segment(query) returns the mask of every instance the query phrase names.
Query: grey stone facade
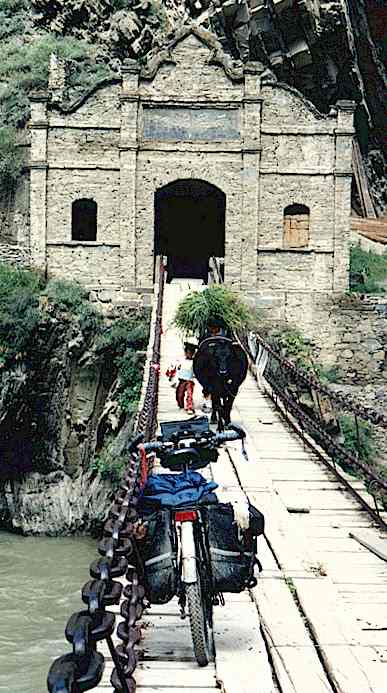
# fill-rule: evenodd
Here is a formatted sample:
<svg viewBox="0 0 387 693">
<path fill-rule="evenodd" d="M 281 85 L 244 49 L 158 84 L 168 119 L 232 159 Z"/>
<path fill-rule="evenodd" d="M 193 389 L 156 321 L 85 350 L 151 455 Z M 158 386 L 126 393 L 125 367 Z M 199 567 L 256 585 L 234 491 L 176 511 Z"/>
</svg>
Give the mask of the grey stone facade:
<svg viewBox="0 0 387 693">
<path fill-rule="evenodd" d="M 153 286 L 155 192 L 171 182 L 184 179 L 200 179 L 217 187 L 226 195 L 225 251 L 225 281 L 244 292 L 281 319 L 292 304 L 295 310 L 311 310 L 319 296 L 347 290 L 351 184 L 351 145 L 353 133 L 353 104 L 340 102 L 328 117 L 322 115 L 296 91 L 273 80 L 257 62 L 233 69 L 213 35 L 196 28 L 185 29 L 165 51 L 158 52 L 143 68 L 132 62 L 122 69 L 122 78 L 107 83 L 67 110 L 37 95 L 32 101 L 31 134 L 30 247 L 33 264 L 52 274 L 78 280 L 94 292 L 93 296 L 121 304 L 147 293 Z M 74 200 L 93 199 L 98 207 L 97 240 L 85 242 L 71 240 L 71 211 Z M 295 204 L 309 208 L 308 246 L 290 248 L 284 244 L 284 210 Z"/>
</svg>

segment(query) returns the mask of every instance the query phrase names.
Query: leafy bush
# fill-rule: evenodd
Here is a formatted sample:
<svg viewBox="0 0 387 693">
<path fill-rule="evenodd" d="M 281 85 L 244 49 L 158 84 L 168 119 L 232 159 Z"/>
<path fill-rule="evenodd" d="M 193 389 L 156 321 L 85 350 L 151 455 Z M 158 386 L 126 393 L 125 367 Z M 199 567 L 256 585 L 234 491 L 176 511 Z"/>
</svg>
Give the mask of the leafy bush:
<svg viewBox="0 0 387 693">
<path fill-rule="evenodd" d="M 140 350 L 146 348 L 149 335 L 149 320 L 150 316 L 149 311 L 141 310 L 125 318 L 119 319 L 101 333 L 96 344 L 96 352 L 101 353 L 108 351 L 118 356 L 123 356 L 126 351 L 129 347 L 136 350 Z"/>
<path fill-rule="evenodd" d="M 24 15 L 27 9 L 25 0 L 0 0 L 0 41 L 14 35 L 19 35 L 23 34 L 24 28 Z"/>
<path fill-rule="evenodd" d="M 63 311 L 69 311 L 78 314 L 83 304 L 88 297 L 88 293 L 82 286 L 75 282 L 57 279 L 48 282 L 44 293 L 47 297 L 50 303 L 56 308 Z"/>
<path fill-rule="evenodd" d="M 119 380 L 118 397 L 121 410 L 129 414 L 135 413 L 141 393 L 145 356 L 144 350 L 146 349 L 149 337 L 149 311 L 141 310 L 132 313 L 129 317 L 118 320 L 100 334 L 96 344 L 96 352 L 106 358 L 109 354 L 117 370 Z"/>
<path fill-rule="evenodd" d="M 108 68 L 96 62 L 94 48 L 87 43 L 71 37 L 57 37 L 49 33 L 36 36 L 30 43 L 21 43 L 19 38 L 13 38 L 2 44 L 2 60 L 0 64 L 0 81 L 3 85 L 0 91 L 0 113 L 3 123 L 17 126 L 24 125 L 28 117 L 29 111 L 29 102 L 28 95 L 31 90 L 43 89 L 47 88 L 50 56 L 54 52 L 59 58 L 70 62 L 70 86 L 78 86 L 80 81 L 80 74 L 87 73 L 88 79 L 83 78 L 82 85 L 91 86 L 101 79 L 109 74 Z"/>
<path fill-rule="evenodd" d="M 250 309 L 239 296 L 227 287 L 222 285 L 214 285 L 201 292 L 191 292 L 181 301 L 177 309 L 174 319 L 174 323 L 183 333 L 201 335 L 205 333 L 208 323 L 212 319 L 222 320 L 226 327 L 233 331 L 244 329 L 250 325 L 253 317 Z"/>
<path fill-rule="evenodd" d="M 339 418 L 340 429 L 343 437 L 343 446 L 356 457 L 365 462 L 369 462 L 374 454 L 375 450 L 371 426 L 366 422 L 358 420 L 358 425 L 359 437 L 357 434 L 356 424 L 354 418 L 348 415 L 341 415 Z"/>
<path fill-rule="evenodd" d="M 0 46 L 1 50 L 0 73 L 0 192 L 9 188 L 19 175 L 21 168 L 21 156 L 17 150 L 14 128 L 24 126 L 29 116 L 29 93 L 33 90 L 46 89 L 48 80 L 50 55 L 54 53 L 68 64 L 69 70 L 68 88 L 87 90 L 110 74 L 109 68 L 105 65 L 97 62 L 95 48 L 84 41 L 70 37 L 62 37 L 47 33 L 32 35 L 24 39 L 23 19 L 20 10 L 26 6 L 24 2 L 0 0 Z"/>
<path fill-rule="evenodd" d="M 283 356 L 293 361 L 296 365 L 304 370 L 311 371 L 315 371 L 316 369 L 312 359 L 312 349 L 309 343 L 298 329 L 294 328 L 286 328 L 284 329 L 272 331 L 269 337 L 269 342 L 279 349 Z"/>
<path fill-rule="evenodd" d="M 13 188 L 17 179 L 21 173 L 22 165 L 22 152 L 17 148 L 16 135 L 15 129 L 10 127 L 0 127 L 0 190 L 5 191 Z"/>
<path fill-rule="evenodd" d="M 6 265 L 0 264 L 0 368 L 5 367 L 20 354 L 25 351 L 32 339 L 39 322 L 39 295 L 43 285 L 42 277 L 35 272 L 14 269 Z"/>
<path fill-rule="evenodd" d="M 123 356 L 119 357 L 116 361 L 118 368 L 120 382 L 118 394 L 120 407 L 126 413 L 131 414 L 135 412 L 140 399 L 144 368 L 145 359 L 144 355 L 139 354 L 131 349 L 128 349 Z"/>
<path fill-rule="evenodd" d="M 118 486 L 125 470 L 125 461 L 121 458 L 114 458 L 111 453 L 109 447 L 109 442 L 108 440 L 103 449 L 95 456 L 90 468 L 101 476 L 102 479 L 111 481 L 114 486 Z"/>
<path fill-rule="evenodd" d="M 362 250 L 358 245 L 351 248 L 350 259 L 350 289 L 352 292 L 365 293 L 384 293 L 384 288 L 379 284 L 387 279 L 387 253 L 381 256 L 371 252 Z"/>
</svg>

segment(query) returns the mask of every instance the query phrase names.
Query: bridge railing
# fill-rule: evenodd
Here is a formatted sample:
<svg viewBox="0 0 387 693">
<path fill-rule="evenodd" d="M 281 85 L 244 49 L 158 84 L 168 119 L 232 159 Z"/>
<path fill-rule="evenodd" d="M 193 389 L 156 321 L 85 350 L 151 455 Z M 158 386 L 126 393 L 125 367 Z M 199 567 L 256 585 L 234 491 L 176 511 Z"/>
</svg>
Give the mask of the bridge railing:
<svg viewBox="0 0 387 693">
<path fill-rule="evenodd" d="M 362 404 L 343 392 L 335 392 L 310 373 L 298 367 L 258 334 L 253 332 L 247 332 L 236 335 L 250 357 L 251 369 L 261 387 L 266 390 L 291 424 L 308 445 L 312 443 L 317 454 L 327 463 L 327 456 L 332 463 L 334 471 L 348 489 L 381 526 L 387 528 L 381 513 L 387 509 L 387 469 L 377 462 L 377 450 L 380 442 L 386 448 L 387 417 L 381 412 Z M 373 508 L 368 502 L 339 472 L 339 468 L 363 480 L 369 494 L 373 499 Z M 222 265 L 219 258 L 211 257 L 209 265 L 210 271 L 209 278 L 211 283 L 223 283 Z"/>
<path fill-rule="evenodd" d="M 315 444 L 315 451 L 323 457 L 329 457 L 336 472 L 340 469 L 363 480 L 368 492 L 373 498 L 374 507 L 370 507 L 364 496 L 356 492 L 350 482 L 347 486 L 380 525 L 387 527 L 380 513 L 387 508 L 387 479 L 383 474 L 383 467 L 377 463 L 378 441 L 385 441 L 385 431 L 387 427 L 387 418 L 383 413 L 361 403 L 343 392 L 337 392 L 322 383 L 312 374 L 298 367 L 258 334 L 250 332 L 238 336 L 249 355 L 253 373 L 262 387 L 267 390 L 277 405 L 304 440 Z"/>
<path fill-rule="evenodd" d="M 114 693 L 135 693 L 136 683 L 133 676 L 137 663 L 136 645 L 142 636 L 138 624 L 144 609 L 144 589 L 142 585 L 142 562 L 138 553 L 136 539 L 141 536 L 141 524 L 136 510 L 141 489 L 148 470 L 148 461 L 145 456 L 130 450 L 130 458 L 119 489 L 112 504 L 98 549 L 99 556 L 90 566 L 91 579 L 82 587 L 82 599 L 86 608 L 73 614 L 66 625 L 65 634 L 67 640 L 72 646 L 72 652 L 56 659 L 50 669 L 47 681 L 49 693 L 78 693 L 96 688 L 101 682 L 105 666 L 104 656 L 98 650 L 98 642 L 106 641 L 114 666 L 110 680 Z M 136 435 L 142 434 L 147 441 L 155 435 L 157 423 L 158 383 L 160 364 L 160 346 L 164 281 L 164 264 L 160 257 L 155 290 L 148 355 L 144 375 L 144 383 L 136 426 Z M 116 628 L 116 616 L 106 608 L 120 605 L 121 621 Z M 117 646 L 113 640 L 114 632 L 121 643 Z M 123 587 L 123 577 L 127 581 Z"/>
</svg>

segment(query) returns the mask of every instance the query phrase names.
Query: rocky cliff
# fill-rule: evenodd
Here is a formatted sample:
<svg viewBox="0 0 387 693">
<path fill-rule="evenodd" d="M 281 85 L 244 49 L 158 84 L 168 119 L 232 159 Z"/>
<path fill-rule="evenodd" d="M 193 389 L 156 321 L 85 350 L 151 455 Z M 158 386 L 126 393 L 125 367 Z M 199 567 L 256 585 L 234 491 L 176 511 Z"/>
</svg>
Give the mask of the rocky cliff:
<svg viewBox="0 0 387 693">
<path fill-rule="evenodd" d="M 116 459 L 106 456 L 106 443 L 124 427 L 129 436 L 131 431 L 130 422 L 140 392 L 144 355 L 137 350 L 146 348 L 148 334 L 147 315 L 141 311 L 132 311 L 122 316 L 107 320 L 100 317 L 85 299 L 78 306 L 63 302 L 63 286 L 67 292 L 67 284 L 59 283 L 61 294 L 58 301 L 58 290 L 50 291 L 50 284 L 38 297 L 39 305 L 35 306 L 34 297 L 19 288 L 15 294 L 15 301 L 5 299 L 4 282 L 0 279 L 0 525 L 25 533 L 44 533 L 52 535 L 93 530 L 103 519 L 112 494 L 112 481 L 116 476 Z M 9 306 L 13 308 L 16 335 L 21 324 L 23 329 L 22 342 L 16 343 L 7 338 Z M 18 273 L 13 270 L 12 275 L 17 281 Z M 25 339 L 27 329 L 30 335 Z"/>
</svg>

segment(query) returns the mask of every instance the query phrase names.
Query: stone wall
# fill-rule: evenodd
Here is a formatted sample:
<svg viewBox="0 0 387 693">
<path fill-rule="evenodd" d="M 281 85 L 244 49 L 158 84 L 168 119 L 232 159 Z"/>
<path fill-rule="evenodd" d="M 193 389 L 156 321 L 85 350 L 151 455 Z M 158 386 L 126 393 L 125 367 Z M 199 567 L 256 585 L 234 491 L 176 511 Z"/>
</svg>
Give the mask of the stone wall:
<svg viewBox="0 0 387 693">
<path fill-rule="evenodd" d="M 165 51 L 158 51 L 141 67 L 132 61 L 122 67 L 122 78 L 105 83 L 68 109 L 46 102 L 45 96 L 32 98 L 31 209 L 31 250 L 35 264 L 53 274 L 79 280 L 105 301 L 109 294 L 114 302 L 131 300 L 152 290 L 154 270 L 155 195 L 162 187 L 182 179 L 203 181 L 219 188 L 226 196 L 225 244 L 225 282 L 283 315 L 301 305 L 307 319 L 312 320 L 311 307 L 321 296 L 348 289 L 348 242 L 349 236 L 353 105 L 344 101 L 329 115 L 322 115 L 295 90 L 280 83 L 257 62 L 235 68 L 213 35 L 197 28 L 185 28 L 179 33 Z M 72 203 L 84 197 L 97 203 L 97 241 L 83 242 L 72 238 L 71 217 Z M 292 204 L 308 209 L 306 244 L 299 248 L 290 247 L 285 235 L 285 211 Z"/>
<path fill-rule="evenodd" d="M 27 268 L 31 265 L 31 260 L 30 256 L 29 249 L 23 246 L 14 245 L 0 242 L 0 263 L 5 263 L 21 268 Z"/>
<path fill-rule="evenodd" d="M 29 204 L 30 200 L 29 179 L 29 173 L 24 173 L 19 179 L 15 190 L 5 193 L 0 196 L 0 243 L 5 243 L 18 244 L 24 246 L 29 246 L 30 225 Z M 24 146 L 26 161 L 29 157 L 28 146 Z"/>
<path fill-rule="evenodd" d="M 345 375 L 344 382 L 359 384 L 387 382 L 387 298 L 374 296 L 360 297 L 355 295 L 342 297 L 333 306 L 330 318 L 330 329 L 334 337 L 333 352 L 335 361 L 341 372 Z M 323 343 L 321 356 L 324 357 L 326 348 Z"/>
<path fill-rule="evenodd" d="M 381 384 L 385 389 L 387 378 L 387 298 L 380 296 L 364 296 L 356 294 L 329 294 L 325 292 L 314 292 L 310 293 L 296 291 L 285 293 L 284 302 L 279 299 L 273 303 L 262 300 L 259 304 L 260 320 L 267 326 L 293 327 L 299 330 L 303 336 L 312 341 L 315 348 L 315 358 L 326 367 L 339 367 L 339 382 L 354 385 Z"/>
</svg>

